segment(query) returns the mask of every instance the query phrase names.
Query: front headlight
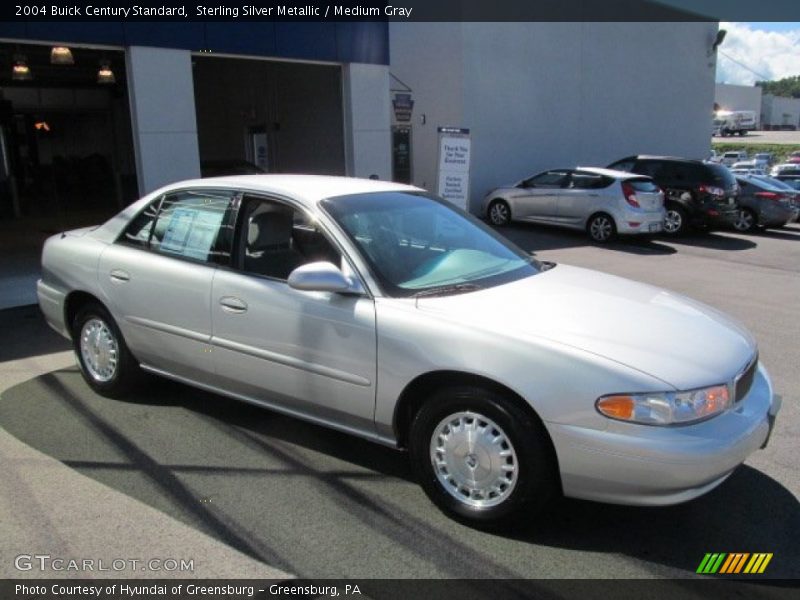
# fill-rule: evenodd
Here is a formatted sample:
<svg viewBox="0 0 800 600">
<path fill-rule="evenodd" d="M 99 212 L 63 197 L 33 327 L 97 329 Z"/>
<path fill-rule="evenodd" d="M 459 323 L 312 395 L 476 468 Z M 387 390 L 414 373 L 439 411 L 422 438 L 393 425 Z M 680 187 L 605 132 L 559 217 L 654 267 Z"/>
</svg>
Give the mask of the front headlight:
<svg viewBox="0 0 800 600">
<path fill-rule="evenodd" d="M 732 405 L 728 385 L 717 385 L 711 387 L 681 392 L 672 392 L 633 394 L 616 394 L 600 397 L 596 402 L 597 410 L 605 416 L 617 420 L 650 425 L 661 425 L 684 424 L 706 419 L 724 411 Z"/>
</svg>

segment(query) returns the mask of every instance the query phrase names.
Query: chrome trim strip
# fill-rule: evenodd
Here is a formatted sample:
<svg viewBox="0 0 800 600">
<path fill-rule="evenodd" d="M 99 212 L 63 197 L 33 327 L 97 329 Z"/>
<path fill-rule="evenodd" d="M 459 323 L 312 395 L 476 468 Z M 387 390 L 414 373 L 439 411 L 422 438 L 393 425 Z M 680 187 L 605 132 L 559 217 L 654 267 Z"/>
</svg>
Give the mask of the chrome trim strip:
<svg viewBox="0 0 800 600">
<path fill-rule="evenodd" d="M 216 394 L 252 404 L 283 414 L 357 436 L 398 450 L 396 439 L 377 434 L 373 431 L 356 428 L 344 425 L 305 413 L 288 408 L 282 405 L 240 394 L 234 393 L 218 387 L 198 382 L 142 363 L 140 367 L 147 372 L 183 383 Z"/>
<path fill-rule="evenodd" d="M 269 351 L 263 349 L 213 336 L 210 341 L 212 345 L 236 352 L 238 352 L 261 359 L 280 364 L 351 384 L 368 388 L 372 382 L 364 377 L 285 355 Z"/>
<path fill-rule="evenodd" d="M 210 343 L 211 337 L 210 335 L 156 321 L 139 317 L 131 316 L 123 317 L 127 322 L 158 331 L 174 335 L 203 343 Z"/>
</svg>

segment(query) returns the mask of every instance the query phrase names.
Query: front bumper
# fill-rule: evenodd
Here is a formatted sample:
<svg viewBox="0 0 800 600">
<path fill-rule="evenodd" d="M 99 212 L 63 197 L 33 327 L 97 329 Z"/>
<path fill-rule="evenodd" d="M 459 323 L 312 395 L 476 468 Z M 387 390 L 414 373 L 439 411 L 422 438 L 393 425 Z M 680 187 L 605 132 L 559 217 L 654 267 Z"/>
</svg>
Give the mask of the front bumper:
<svg viewBox="0 0 800 600">
<path fill-rule="evenodd" d="M 765 444 L 780 406 L 780 398 L 774 395 L 769 376 L 760 364 L 752 386 L 746 397 L 725 413 L 693 425 L 665 427 L 649 426 L 610 421 L 605 431 L 551 423 L 547 423 L 558 457 L 564 494 L 570 497 L 621 504 L 654 506 L 674 504 L 690 500 L 709 491 L 721 483 L 753 452 Z"/>
</svg>

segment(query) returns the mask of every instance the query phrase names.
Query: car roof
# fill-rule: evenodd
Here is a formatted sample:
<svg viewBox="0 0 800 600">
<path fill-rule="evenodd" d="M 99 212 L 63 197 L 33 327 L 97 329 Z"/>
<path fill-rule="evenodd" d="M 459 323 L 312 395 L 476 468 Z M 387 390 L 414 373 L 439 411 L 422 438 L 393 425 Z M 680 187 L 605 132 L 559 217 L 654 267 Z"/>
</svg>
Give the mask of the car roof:
<svg viewBox="0 0 800 600">
<path fill-rule="evenodd" d="M 228 187 L 256 192 L 267 193 L 290 197 L 311 205 L 328 198 L 354 194 L 399 191 L 419 192 L 423 190 L 414 186 L 379 180 L 339 176 L 284 174 L 257 174 L 214 177 L 177 182 L 159 191 L 163 193 L 174 189 L 195 188 Z"/>
<path fill-rule="evenodd" d="M 622 179 L 639 178 L 648 177 L 639 174 L 623 171 L 605 168 L 579 166 L 574 169 L 587 172 L 616 179 Z"/>
<path fill-rule="evenodd" d="M 615 163 L 630 160 L 665 160 L 692 163 L 703 163 L 703 160 L 663 155 L 648 155 L 634 155 L 615 161 Z"/>
</svg>

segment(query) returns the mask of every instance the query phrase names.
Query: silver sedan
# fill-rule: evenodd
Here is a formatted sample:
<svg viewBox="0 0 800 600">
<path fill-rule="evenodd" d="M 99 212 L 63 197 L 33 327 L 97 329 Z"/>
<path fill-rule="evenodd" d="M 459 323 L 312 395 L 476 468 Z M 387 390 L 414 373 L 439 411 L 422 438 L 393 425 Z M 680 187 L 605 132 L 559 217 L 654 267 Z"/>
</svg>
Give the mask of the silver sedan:
<svg viewBox="0 0 800 600">
<path fill-rule="evenodd" d="M 377 181 L 330 177 L 258 175 L 179 182 L 150 194 L 104 224 L 54 236 L 44 244 L 39 303 L 50 325 L 72 341 L 84 380 L 97 392 L 114 398 L 130 392 L 143 371 L 334 428 L 409 452 L 413 468 L 429 497 L 447 513 L 473 523 L 506 524 L 529 518 L 558 495 L 627 504 L 662 505 L 686 501 L 715 488 L 755 450 L 765 445 L 780 404 L 751 334 L 717 310 L 671 292 L 589 270 L 537 261 L 478 220 L 418 188 Z"/>
<path fill-rule="evenodd" d="M 552 169 L 513 184 L 493 190 L 486 195 L 482 203 L 483 212 L 494 226 L 503 226 L 512 221 L 520 221 L 552 225 L 586 231 L 592 240 L 601 243 L 609 241 L 617 234 L 653 234 L 662 231 L 665 214 L 663 193 L 651 178 L 631 173 L 592 167 L 579 167 L 575 169 Z"/>
</svg>

